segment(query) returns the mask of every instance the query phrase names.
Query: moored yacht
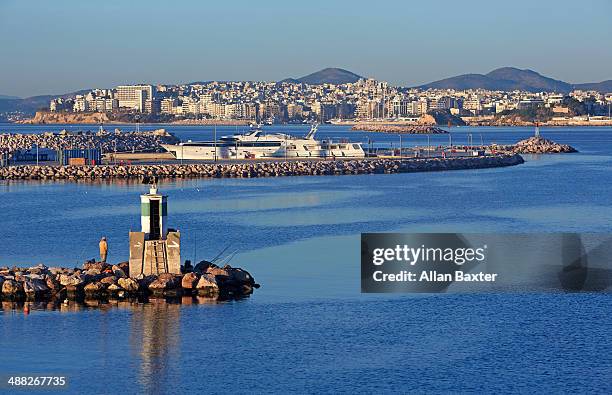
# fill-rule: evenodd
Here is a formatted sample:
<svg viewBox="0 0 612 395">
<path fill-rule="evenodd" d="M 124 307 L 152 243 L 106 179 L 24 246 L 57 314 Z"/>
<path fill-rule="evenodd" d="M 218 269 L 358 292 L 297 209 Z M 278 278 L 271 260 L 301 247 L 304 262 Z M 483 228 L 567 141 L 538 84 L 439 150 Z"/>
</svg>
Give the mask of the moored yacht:
<svg viewBox="0 0 612 395">
<path fill-rule="evenodd" d="M 258 127 L 253 128 L 245 134 L 237 134 L 222 137 L 216 141 L 193 142 L 189 141 L 174 145 L 161 145 L 165 149 L 177 159 L 194 160 L 229 159 L 280 158 L 360 158 L 365 157 L 365 153 L 360 143 L 342 142 L 334 142 L 330 140 L 319 141 L 314 138 L 317 130 L 317 125 L 312 125 L 311 129 L 304 137 L 298 137 L 282 133 L 274 133 L 266 134 Z"/>
</svg>

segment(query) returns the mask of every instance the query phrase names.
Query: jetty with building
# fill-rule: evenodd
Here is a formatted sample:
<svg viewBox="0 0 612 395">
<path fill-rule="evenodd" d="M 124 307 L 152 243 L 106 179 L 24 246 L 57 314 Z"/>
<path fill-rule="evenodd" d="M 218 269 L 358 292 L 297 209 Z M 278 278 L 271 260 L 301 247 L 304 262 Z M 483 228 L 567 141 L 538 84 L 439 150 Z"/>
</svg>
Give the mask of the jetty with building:
<svg viewBox="0 0 612 395">
<path fill-rule="evenodd" d="M 58 303 L 75 299 L 116 299 L 160 297 L 200 296 L 214 299 L 241 298 L 252 294 L 254 289 L 259 287 L 250 273 L 243 269 L 226 265 L 220 267 L 221 260 L 202 261 L 194 266 L 188 261 L 181 265 L 180 232 L 167 226 L 167 196 L 158 193 L 154 178 L 145 178 L 146 183 L 151 185 L 149 192 L 141 195 L 141 232 L 129 232 L 129 261 L 114 265 L 92 259 L 79 268 L 48 267 L 42 264 L 29 267 L 0 267 L 0 298 L 5 301 L 44 300 L 53 299 Z"/>
</svg>

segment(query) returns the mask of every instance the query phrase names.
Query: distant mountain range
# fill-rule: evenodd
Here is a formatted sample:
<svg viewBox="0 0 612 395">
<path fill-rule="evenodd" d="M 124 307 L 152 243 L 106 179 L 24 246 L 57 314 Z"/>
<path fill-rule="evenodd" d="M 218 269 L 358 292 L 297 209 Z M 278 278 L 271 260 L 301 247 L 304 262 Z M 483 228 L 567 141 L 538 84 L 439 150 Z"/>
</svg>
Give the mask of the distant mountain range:
<svg viewBox="0 0 612 395">
<path fill-rule="evenodd" d="M 313 85 L 317 85 L 326 83 L 335 84 L 353 83 L 357 81 L 362 77 L 350 71 L 339 68 L 326 68 L 300 78 L 288 78 L 281 81 L 282 82 L 303 83 Z"/>
<path fill-rule="evenodd" d="M 432 82 L 417 87 L 423 89 L 454 89 L 458 90 L 473 89 L 501 90 L 505 91 L 520 90 L 535 92 L 545 91 L 548 92 L 562 92 L 566 93 L 576 89 L 591 90 L 595 90 L 603 92 L 612 92 L 612 80 L 595 83 L 590 83 L 574 84 L 546 77 L 532 70 L 509 67 L 502 67 L 485 74 L 465 74 Z"/>
<path fill-rule="evenodd" d="M 49 108 L 49 103 L 52 99 L 60 97 L 65 98 L 73 97 L 77 95 L 89 92 L 89 90 L 82 90 L 80 91 L 57 95 L 43 95 L 24 98 L 13 97 L 4 95 L 0 95 L 0 113 L 7 112 L 18 111 L 23 112 L 28 114 L 32 114 L 40 108 Z"/>
<path fill-rule="evenodd" d="M 419 86 L 422 89 L 434 88 L 439 89 L 455 89 L 459 90 L 472 89 L 503 90 L 507 91 L 522 90 L 534 92 L 545 91 L 551 92 L 553 91 L 567 93 L 574 89 L 593 90 L 604 92 L 612 92 L 612 80 L 595 83 L 588 83 L 574 84 L 550 78 L 528 69 L 523 70 L 511 67 L 502 67 L 485 74 L 466 74 L 444 79 Z M 0 113 L 16 111 L 32 114 L 40 108 L 47 108 L 51 99 L 59 97 L 71 97 L 88 92 L 88 89 L 59 95 L 47 95 L 35 96 L 22 99 L 14 96 L 0 95 Z M 347 83 L 354 83 L 362 77 L 350 71 L 339 68 L 326 68 L 314 73 L 298 78 L 288 78 L 280 82 L 304 83 L 314 85 L 326 83 L 340 84 Z"/>
</svg>

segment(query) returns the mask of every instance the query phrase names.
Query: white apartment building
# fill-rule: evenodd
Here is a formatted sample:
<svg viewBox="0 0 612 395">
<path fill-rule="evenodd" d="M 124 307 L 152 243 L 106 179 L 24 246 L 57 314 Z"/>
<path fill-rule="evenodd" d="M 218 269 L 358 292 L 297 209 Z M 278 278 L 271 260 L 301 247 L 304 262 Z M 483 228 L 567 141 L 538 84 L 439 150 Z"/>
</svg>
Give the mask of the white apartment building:
<svg viewBox="0 0 612 395">
<path fill-rule="evenodd" d="M 463 103 L 463 108 L 472 112 L 477 115 L 481 110 L 482 112 L 482 104 L 480 98 L 477 96 L 472 96 L 470 97 L 465 99 Z"/>
<path fill-rule="evenodd" d="M 117 87 L 116 95 L 115 95 L 118 101 L 118 107 L 125 108 L 143 112 L 145 108 L 145 100 L 153 98 L 154 92 L 154 87 L 151 85 L 125 85 Z"/>
<path fill-rule="evenodd" d="M 86 112 L 90 110 L 88 101 L 87 101 L 83 95 L 77 95 L 74 100 L 73 111 L 76 112 Z"/>
<path fill-rule="evenodd" d="M 160 107 L 160 112 L 164 114 L 173 114 L 174 112 L 174 107 L 178 106 L 178 100 L 174 98 L 165 98 L 161 100 Z"/>
</svg>

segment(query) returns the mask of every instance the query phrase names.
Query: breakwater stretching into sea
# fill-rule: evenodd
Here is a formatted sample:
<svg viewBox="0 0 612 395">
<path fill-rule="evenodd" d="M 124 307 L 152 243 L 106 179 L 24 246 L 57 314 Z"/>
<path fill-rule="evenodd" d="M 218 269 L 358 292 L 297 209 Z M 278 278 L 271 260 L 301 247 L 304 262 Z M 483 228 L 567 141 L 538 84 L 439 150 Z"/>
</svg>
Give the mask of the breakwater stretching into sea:
<svg viewBox="0 0 612 395">
<path fill-rule="evenodd" d="M 163 151 L 160 144 L 173 144 L 179 142 L 177 138 L 163 129 L 159 129 L 147 131 L 138 131 L 124 132 L 117 129 L 113 133 L 105 130 L 94 132 L 89 130 L 73 132 L 63 130 L 58 133 L 48 132 L 38 134 L 26 133 L 0 133 L 0 151 L 6 151 L 10 153 L 19 150 L 29 150 L 35 147 L 57 150 L 64 149 L 77 149 L 100 148 L 102 152 Z"/>
<path fill-rule="evenodd" d="M 163 273 L 158 275 L 131 277 L 127 275 L 129 266 L 127 261 L 114 265 L 95 261 L 85 263 L 82 268 L 71 268 L 49 267 L 42 264 L 27 268 L 17 267 L 0 267 L 0 300 L 15 300 L 80 299 L 85 298 L 94 299 L 138 297 L 176 297 L 186 295 L 198 295 L 213 298 L 239 298 L 252 294 L 254 288 L 259 288 L 252 275 L 243 269 L 229 266 L 220 267 L 206 261 L 200 262 L 192 271 L 182 274 Z"/>
<path fill-rule="evenodd" d="M 383 124 L 359 123 L 352 126 L 350 130 L 355 130 L 386 133 L 399 134 L 449 134 L 447 130 L 431 125 L 401 125 Z"/>
<path fill-rule="evenodd" d="M 293 161 L 230 163 L 219 164 L 211 163 L 189 164 L 130 165 L 74 166 L 37 166 L 33 165 L 0 167 L 0 179 L 9 180 L 81 180 L 104 179 L 122 179 L 139 178 L 145 176 L 154 176 L 162 178 L 246 178 L 292 176 L 382 174 L 473 169 L 512 166 L 525 162 L 519 154 L 501 154 L 473 157 L 405 159 L 340 160 L 326 161 Z"/>
</svg>

